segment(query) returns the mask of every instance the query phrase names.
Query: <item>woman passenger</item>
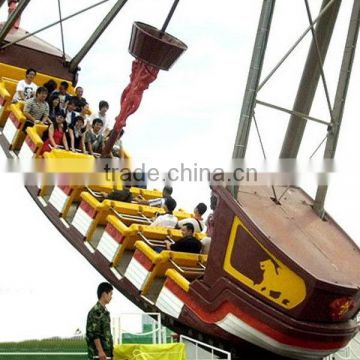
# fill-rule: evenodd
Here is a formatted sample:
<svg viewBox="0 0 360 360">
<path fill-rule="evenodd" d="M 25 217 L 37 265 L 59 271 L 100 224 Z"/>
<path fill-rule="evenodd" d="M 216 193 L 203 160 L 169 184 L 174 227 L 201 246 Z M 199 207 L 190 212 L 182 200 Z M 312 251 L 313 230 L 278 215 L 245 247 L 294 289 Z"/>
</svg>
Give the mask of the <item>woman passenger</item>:
<svg viewBox="0 0 360 360">
<path fill-rule="evenodd" d="M 87 130 L 84 126 L 84 121 L 83 117 L 77 115 L 74 119 L 73 124 L 69 126 L 69 130 L 68 130 L 70 142 L 70 147 L 71 151 L 75 152 L 76 150 L 77 149 L 82 151 L 80 152 L 84 152 L 84 132 Z"/>
<path fill-rule="evenodd" d="M 60 97 L 57 95 L 53 95 L 48 99 L 49 107 L 49 116 L 52 121 L 53 121 L 57 118 L 56 117 L 60 112 L 61 111 L 60 106 Z"/>
<path fill-rule="evenodd" d="M 55 121 L 49 126 L 48 134 L 48 138 L 44 143 L 40 152 L 40 155 L 43 155 L 45 151 L 46 152 L 50 152 L 52 149 L 57 148 L 61 145 L 63 145 L 66 151 L 67 149 L 68 151 L 68 145 L 65 133 L 65 119 L 63 115 L 59 113 L 56 117 Z"/>
</svg>

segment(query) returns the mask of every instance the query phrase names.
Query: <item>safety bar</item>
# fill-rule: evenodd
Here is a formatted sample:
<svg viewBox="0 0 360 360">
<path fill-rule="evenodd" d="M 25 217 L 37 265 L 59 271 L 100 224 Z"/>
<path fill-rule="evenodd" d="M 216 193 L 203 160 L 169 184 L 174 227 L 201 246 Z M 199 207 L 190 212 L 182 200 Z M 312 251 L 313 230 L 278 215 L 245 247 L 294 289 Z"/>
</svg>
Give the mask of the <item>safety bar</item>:
<svg viewBox="0 0 360 360">
<path fill-rule="evenodd" d="M 204 271 L 206 268 L 206 267 L 202 262 L 198 262 L 198 264 Z"/>
<path fill-rule="evenodd" d="M 91 155 L 87 152 L 83 152 L 79 149 L 75 149 L 75 152 L 87 154 Z M 63 149 L 63 150 L 65 149 L 63 145 L 57 145 L 56 149 Z M 100 157 L 102 155 L 98 153 L 93 152 L 95 153 L 91 154 L 96 157 Z M 54 148 L 50 143 L 49 145 L 50 149 L 54 149 Z M 73 151 L 71 150 L 66 150 L 69 151 Z"/>
<path fill-rule="evenodd" d="M 104 198 L 104 197 L 101 192 L 96 192 L 91 189 L 87 186 L 85 187 L 88 192 L 93 196 L 96 198 Z"/>
<path fill-rule="evenodd" d="M 136 233 L 141 237 L 144 242 L 151 247 L 155 246 L 158 247 L 166 247 L 164 242 L 163 240 L 159 240 L 151 239 L 146 238 L 146 236 L 140 232 Z M 170 242 L 171 240 L 173 244 L 174 242 L 171 238 L 167 237 Z"/>
<path fill-rule="evenodd" d="M 120 213 L 113 208 L 112 207 L 110 208 L 119 219 L 124 220 L 128 220 L 133 221 L 140 222 L 147 225 L 150 223 L 151 223 L 151 221 L 145 217 L 148 220 L 143 219 L 142 217 L 133 215 L 125 214 Z"/>
<path fill-rule="evenodd" d="M 169 259 L 169 262 L 174 266 L 176 270 L 183 274 L 188 274 L 199 275 L 203 274 L 204 270 L 204 268 L 199 269 L 199 268 L 192 267 L 180 266 L 172 259 Z M 200 264 L 199 262 L 198 264 Z"/>
<path fill-rule="evenodd" d="M 152 223 L 152 221 L 139 211 L 138 213 L 139 215 L 140 216 L 150 224 Z"/>
</svg>

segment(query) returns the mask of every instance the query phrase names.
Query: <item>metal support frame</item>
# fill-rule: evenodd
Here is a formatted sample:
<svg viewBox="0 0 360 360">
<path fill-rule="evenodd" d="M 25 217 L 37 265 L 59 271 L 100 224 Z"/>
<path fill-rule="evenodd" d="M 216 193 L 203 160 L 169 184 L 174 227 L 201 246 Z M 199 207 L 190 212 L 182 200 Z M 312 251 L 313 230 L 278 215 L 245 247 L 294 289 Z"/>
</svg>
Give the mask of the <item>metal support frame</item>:
<svg viewBox="0 0 360 360">
<path fill-rule="evenodd" d="M 310 8 L 309 1 L 308 0 L 304 0 L 309 21 L 311 28 L 312 37 L 315 43 L 316 48 L 318 56 L 318 60 L 320 65 L 320 73 L 324 89 L 326 99 L 330 116 L 332 122 L 333 122 L 332 109 L 329 92 L 325 75 L 324 70 L 324 66 L 321 55 L 318 42 L 315 33 L 315 29 L 311 22 L 313 22 Z"/>
<path fill-rule="evenodd" d="M 316 18 L 310 25 L 301 35 L 286 53 L 264 79 L 259 86 L 257 91 L 259 92 L 262 88 L 274 74 L 285 61 L 301 42 L 305 37 L 307 34 L 325 13 L 330 7 L 335 0 L 330 0 L 324 8 L 322 8 L 320 12 Z"/>
<path fill-rule="evenodd" d="M 256 103 L 260 105 L 261 105 L 281 111 L 295 116 L 298 118 L 300 118 L 310 120 L 324 125 L 331 126 L 331 123 L 305 114 L 295 111 L 291 110 L 275 105 L 263 101 L 257 100 L 256 99 Z"/>
<path fill-rule="evenodd" d="M 60 23 L 60 27 L 61 39 L 62 45 L 63 59 L 64 63 L 66 59 L 65 46 L 64 36 L 63 25 L 62 13 L 60 0 L 58 0 L 58 10 Z"/>
<path fill-rule="evenodd" d="M 97 28 L 87 41 L 80 50 L 74 57 L 71 61 L 69 67 L 70 72 L 75 72 L 77 69 L 79 64 L 89 51 L 95 43 L 115 17 L 125 4 L 128 0 L 118 0 L 107 15 L 106 15 Z"/>
<path fill-rule="evenodd" d="M 255 105 L 257 89 L 259 85 L 260 78 L 270 30 L 273 13 L 275 5 L 275 0 L 263 0 L 263 3 L 256 36 L 246 88 L 244 96 L 238 128 L 232 157 L 234 159 L 243 159 L 245 155 L 247 146 L 251 123 Z M 238 190 L 238 186 L 233 186 L 231 189 L 232 194 L 236 199 Z"/>
<path fill-rule="evenodd" d="M 349 27 L 343 57 L 335 99 L 333 111 L 334 123 L 332 129 L 328 135 L 324 153 L 324 159 L 333 159 L 336 151 L 345 104 L 353 63 L 355 55 L 357 41 L 359 33 L 360 19 L 360 0 L 354 0 Z M 328 187 L 327 185 L 318 185 L 314 206 L 314 210 L 320 217 L 324 217 L 325 213 L 324 208 L 324 204 Z"/>
<path fill-rule="evenodd" d="M 315 34 L 316 42 L 313 38 L 309 51 L 295 101 L 293 106 L 293 110 L 304 114 L 309 114 L 321 74 L 321 66 L 325 59 L 339 10 L 341 4 L 341 0 L 335 0 L 331 7 L 321 18 L 317 24 Z M 300 146 L 305 129 L 307 121 L 292 114 L 290 119 L 280 155 L 280 158 L 296 158 L 299 151 Z M 324 0 L 321 7 L 322 9 L 328 4 L 330 0 Z M 321 56 L 321 62 L 319 58 Z"/>
<path fill-rule="evenodd" d="M 70 19 L 85 12 L 94 8 L 104 3 L 110 1 L 108 0 L 102 0 L 88 7 L 63 18 L 62 21 L 60 20 L 54 22 L 46 26 L 26 35 L 20 38 L 15 41 L 8 43 L 2 46 L 0 46 L 0 49 L 4 49 L 10 46 L 20 42 L 43 31 L 48 29 L 60 23 Z"/>
<path fill-rule="evenodd" d="M 8 19 L 3 26 L 0 31 L 0 44 L 3 43 L 6 37 L 10 30 L 11 30 L 18 19 L 31 0 L 23 0 L 18 3 L 18 4 L 16 8 L 10 15 Z"/>
<path fill-rule="evenodd" d="M 275 0 L 264 0 L 258 26 L 257 35 L 255 41 L 251 63 L 246 86 L 240 118 L 237 134 L 233 151 L 233 159 L 241 159 L 245 156 L 252 117 L 255 105 L 256 95 L 267 45 L 274 7 L 275 5 Z"/>
</svg>

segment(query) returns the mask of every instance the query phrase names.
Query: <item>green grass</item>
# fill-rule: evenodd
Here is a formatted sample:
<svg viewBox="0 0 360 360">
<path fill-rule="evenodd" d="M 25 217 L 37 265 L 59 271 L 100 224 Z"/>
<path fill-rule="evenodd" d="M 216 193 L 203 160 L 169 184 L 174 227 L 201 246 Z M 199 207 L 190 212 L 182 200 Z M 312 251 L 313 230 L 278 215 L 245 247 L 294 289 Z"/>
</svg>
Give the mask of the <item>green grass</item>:
<svg viewBox="0 0 360 360">
<path fill-rule="evenodd" d="M 0 353 L 24 353 L 24 355 L 6 355 L 2 354 L 0 357 L 2 359 L 16 360 L 33 359 L 46 360 L 44 359 L 59 360 L 63 359 L 66 360 L 83 360 L 87 359 L 87 355 L 71 355 L 67 356 L 61 355 L 30 355 L 27 353 L 54 353 L 63 352 L 76 353 L 74 352 L 82 353 L 86 353 L 87 351 L 86 343 L 84 339 L 66 339 L 52 338 L 54 339 L 32 340 L 20 342 L 16 342 L 0 343 Z"/>
<path fill-rule="evenodd" d="M 0 353 L 10 353 L 7 355 L 1 354 L 0 359 L 16 360 L 35 359 L 43 360 L 47 359 L 52 360 L 83 360 L 87 359 L 87 355 L 70 355 L 66 356 L 62 355 L 29 355 L 28 353 L 85 353 L 87 352 L 87 348 L 85 339 L 73 339 L 51 338 L 50 339 L 36 340 L 31 340 L 19 342 L 8 342 L 0 343 Z M 133 336 L 135 335 L 125 333 L 123 336 L 123 343 L 139 343 L 148 344 L 152 343 L 152 336 Z M 11 355 L 11 353 L 25 353 L 21 354 Z M 169 332 L 167 335 L 169 343 L 170 341 Z M 149 331 L 149 329 L 145 325 L 145 331 Z"/>
</svg>

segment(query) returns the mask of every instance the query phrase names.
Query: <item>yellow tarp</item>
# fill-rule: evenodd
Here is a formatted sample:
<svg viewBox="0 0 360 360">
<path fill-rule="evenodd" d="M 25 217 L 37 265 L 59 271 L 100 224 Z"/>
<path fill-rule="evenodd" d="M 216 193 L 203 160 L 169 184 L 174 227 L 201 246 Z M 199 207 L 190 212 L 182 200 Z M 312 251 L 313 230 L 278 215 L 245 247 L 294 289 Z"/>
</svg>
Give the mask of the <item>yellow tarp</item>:
<svg viewBox="0 0 360 360">
<path fill-rule="evenodd" d="M 154 344 L 150 344 L 146 345 L 142 344 L 127 344 L 119 345 L 115 346 L 114 351 L 114 360 L 186 360 L 185 344 L 181 343 L 175 343 L 173 344 L 164 344 L 160 345 Z"/>
</svg>

